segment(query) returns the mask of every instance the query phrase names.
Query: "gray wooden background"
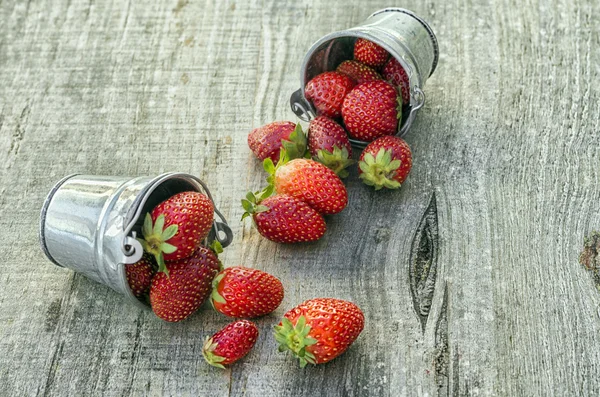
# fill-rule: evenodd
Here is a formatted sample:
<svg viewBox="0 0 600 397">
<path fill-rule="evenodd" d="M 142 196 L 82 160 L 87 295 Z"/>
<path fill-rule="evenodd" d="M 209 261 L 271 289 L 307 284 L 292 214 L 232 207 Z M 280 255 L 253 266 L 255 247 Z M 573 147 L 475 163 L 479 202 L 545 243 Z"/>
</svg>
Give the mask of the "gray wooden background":
<svg viewBox="0 0 600 397">
<path fill-rule="evenodd" d="M 600 394 L 600 293 L 578 259 L 584 235 L 600 225 L 600 3 L 596 0 L 435 0 L 401 2 L 233 0 L 95 1 L 63 0 L 0 1 L 0 396 L 56 395 L 309 396 L 592 396 Z M 247 131 L 266 122 L 295 118 L 288 106 L 289 95 L 298 87 L 302 54 L 322 35 L 358 24 L 374 11 L 387 6 L 405 6 L 428 20 L 440 39 L 440 64 L 425 88 L 428 100 L 406 138 L 415 153 L 412 173 L 400 191 L 375 193 L 359 182 L 355 170 L 348 180 L 350 204 L 342 214 L 329 218 L 327 236 L 313 245 L 281 246 L 262 239 L 249 223 L 241 224 L 239 200 L 247 190 L 260 188 L 265 174 L 246 146 Z M 107 288 L 49 263 L 37 247 L 38 213 L 47 192 L 58 179 L 73 172 L 103 175 L 154 175 L 167 171 L 185 171 L 204 178 L 235 231 L 235 241 L 223 256 L 224 264 L 262 268 L 279 276 L 287 289 L 283 305 L 274 313 L 257 321 L 262 333 L 255 348 L 244 360 L 224 371 L 205 365 L 200 353 L 203 339 L 229 321 L 206 308 L 184 323 L 168 324 L 137 308 Z M 270 329 L 285 311 L 301 301 L 321 295 L 354 300 L 366 313 L 366 329 L 348 352 L 328 365 L 300 369 L 291 357 L 277 353 Z"/>
</svg>

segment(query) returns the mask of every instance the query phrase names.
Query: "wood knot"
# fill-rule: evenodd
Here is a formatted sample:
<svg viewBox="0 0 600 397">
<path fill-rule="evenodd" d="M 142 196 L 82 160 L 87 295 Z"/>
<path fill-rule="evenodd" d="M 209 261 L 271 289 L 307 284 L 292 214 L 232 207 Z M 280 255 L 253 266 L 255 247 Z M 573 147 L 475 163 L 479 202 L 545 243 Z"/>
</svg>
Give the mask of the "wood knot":
<svg viewBox="0 0 600 397">
<path fill-rule="evenodd" d="M 374 239 L 377 244 L 388 241 L 390 239 L 391 235 L 391 230 L 388 228 L 382 227 L 384 228 L 380 228 L 376 229 L 374 236 Z"/>
<path fill-rule="evenodd" d="M 584 247 L 579 257 L 579 261 L 585 268 L 593 273 L 593 277 L 596 286 L 600 291 L 600 232 L 594 230 L 590 235 L 584 239 Z"/>
<path fill-rule="evenodd" d="M 420 320 L 423 333 L 425 329 L 430 310 L 435 288 L 437 273 L 438 231 L 438 222 L 436 201 L 435 194 L 432 195 L 430 202 L 421 219 L 414 236 L 411 248 L 409 264 L 409 274 L 411 294 L 415 311 Z"/>
</svg>

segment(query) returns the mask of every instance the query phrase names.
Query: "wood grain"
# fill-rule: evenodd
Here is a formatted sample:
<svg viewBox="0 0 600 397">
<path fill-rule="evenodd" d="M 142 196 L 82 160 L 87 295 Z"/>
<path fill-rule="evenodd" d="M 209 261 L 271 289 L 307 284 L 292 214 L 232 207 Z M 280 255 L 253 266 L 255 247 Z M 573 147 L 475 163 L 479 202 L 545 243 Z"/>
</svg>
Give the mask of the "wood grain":
<svg viewBox="0 0 600 397">
<path fill-rule="evenodd" d="M 354 169 L 348 180 L 350 205 L 342 214 L 328 218 L 328 232 L 319 243 L 287 247 L 263 240 L 249 223 L 242 223 L 239 201 L 247 191 L 260 188 L 266 176 L 245 145 L 249 129 L 274 120 L 295 119 L 288 105 L 289 95 L 298 88 L 300 64 L 305 51 L 322 35 L 357 24 L 377 9 L 396 4 L 382 1 L 246 1 L 168 0 L 155 2 L 46 0 L 24 2 L 0 0 L 0 259 L 0 396 L 41 395 L 382 396 L 591 396 L 600 394 L 599 291 L 578 258 L 586 234 L 600 226 L 600 4 L 593 0 L 498 0 L 408 1 L 400 4 L 428 20 L 440 41 L 440 64 L 424 89 L 428 100 L 406 138 L 413 151 L 413 171 L 399 192 L 375 192 L 361 184 Z M 43 199 L 55 181 L 73 172 L 103 175 L 154 175 L 166 171 L 183 171 L 199 175 L 208 185 L 236 235 L 222 258 L 226 265 L 254 266 L 278 275 L 287 291 L 278 311 L 257 321 L 261 332 L 256 348 L 242 361 L 224 372 L 205 365 L 200 353 L 203 338 L 228 322 L 208 308 L 181 324 L 168 324 L 131 305 L 111 290 L 49 263 L 38 249 L 37 222 Z M 349 351 L 329 364 L 301 370 L 290 356 L 277 353 L 271 330 L 286 310 L 305 299 L 328 295 L 356 302 L 366 314 L 366 328 Z M 425 289 L 414 289 L 415 240 L 434 195 L 436 214 L 436 271 Z M 426 317 L 415 306 L 416 290 L 426 293 Z"/>
</svg>

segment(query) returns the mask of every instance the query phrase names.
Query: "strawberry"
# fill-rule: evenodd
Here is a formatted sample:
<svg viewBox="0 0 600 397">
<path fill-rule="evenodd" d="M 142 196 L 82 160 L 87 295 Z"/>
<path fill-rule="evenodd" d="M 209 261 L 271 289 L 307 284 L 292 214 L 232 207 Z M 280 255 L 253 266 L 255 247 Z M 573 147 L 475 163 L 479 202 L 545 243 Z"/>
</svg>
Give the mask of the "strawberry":
<svg viewBox="0 0 600 397">
<path fill-rule="evenodd" d="M 342 108 L 342 114 L 345 125 L 349 135 L 353 138 L 365 141 L 371 141 L 383 135 L 392 135 L 396 133 L 399 118 L 402 114 L 396 109 L 399 104 L 396 89 L 388 82 L 381 80 L 377 80 L 358 85 L 347 95 Z"/>
<path fill-rule="evenodd" d="M 290 350 L 300 361 L 300 366 L 305 367 L 307 363 L 318 364 L 328 362 L 343 353 L 356 339 L 364 328 L 364 316 L 361 310 L 353 303 L 335 298 L 319 298 L 306 301 L 286 313 L 279 325 L 275 327 L 275 338 L 279 345 L 279 351 Z"/>
<path fill-rule="evenodd" d="M 358 39 L 355 44 L 354 49 L 354 59 L 366 65 L 376 69 L 381 67 L 385 64 L 388 59 L 390 55 L 385 49 L 378 45 L 372 42 L 365 39 Z"/>
<path fill-rule="evenodd" d="M 200 192 L 190 191 L 176 194 L 156 206 L 151 213 L 146 215 L 142 231 L 144 239 L 139 239 L 145 251 L 155 256 L 158 264 L 158 272 L 165 272 L 165 261 L 171 261 L 186 258 L 193 254 L 200 245 L 202 240 L 207 236 L 212 226 L 214 217 L 214 205 L 208 197 Z"/>
<path fill-rule="evenodd" d="M 246 211 L 243 215 L 242 219 L 252 215 L 253 220 L 260 234 L 269 240 L 280 243 L 290 243 L 315 241 L 321 238 L 326 230 L 325 218 L 307 204 L 300 200 L 287 195 L 277 195 L 268 197 L 272 191 L 272 185 L 268 194 L 248 193 L 247 198 L 241 202 Z"/>
<path fill-rule="evenodd" d="M 307 140 L 305 135 L 302 130 L 301 126 L 289 121 L 277 121 L 255 129 L 250 132 L 248 136 L 248 144 L 253 153 L 261 160 L 270 158 L 274 161 L 278 161 L 280 154 L 280 148 L 285 148 L 291 158 L 296 158 L 303 157 L 306 151 Z"/>
<path fill-rule="evenodd" d="M 364 150 L 361 155 L 359 163 L 359 174 L 364 183 L 370 186 L 374 186 L 376 190 L 383 188 L 395 189 L 399 188 L 409 174 L 412 164 L 412 156 L 411 151 L 408 145 L 403 139 L 393 136 L 384 136 L 370 143 Z"/>
<path fill-rule="evenodd" d="M 395 86 L 398 87 L 398 91 L 401 93 L 402 99 L 404 106 L 410 102 L 410 87 L 409 78 L 406 72 L 396 58 L 391 57 L 384 67 L 382 72 L 384 79 L 388 81 Z"/>
<path fill-rule="evenodd" d="M 342 178 L 348 176 L 348 172 L 344 169 L 352 164 L 351 153 L 351 145 L 346 132 L 343 127 L 333 120 L 325 116 L 318 116 L 310 121 L 309 128 L 308 149 L 313 158 L 333 170 L 336 174 Z"/>
<path fill-rule="evenodd" d="M 159 271 L 153 278 L 150 290 L 150 303 L 155 314 L 163 320 L 171 322 L 178 322 L 188 317 L 198 309 L 211 293 L 213 280 L 222 267 L 217 255 L 222 249 L 216 241 L 210 249 L 201 245 L 191 257 L 165 263 L 168 273 Z"/>
<path fill-rule="evenodd" d="M 382 79 L 382 76 L 370 67 L 360 62 L 351 60 L 348 60 L 343 62 L 337 67 L 336 71 L 340 73 L 344 74 L 351 78 L 354 82 L 358 84 L 369 81 Z"/>
<path fill-rule="evenodd" d="M 145 254 L 137 263 L 125 265 L 127 282 L 134 296 L 139 297 L 148 292 L 155 272 L 153 260 L 152 256 Z"/>
<path fill-rule="evenodd" d="M 334 71 L 330 71 L 318 75 L 309 81 L 305 88 L 305 96 L 307 100 L 311 101 L 317 111 L 317 114 L 335 118 L 340 116 L 343 102 L 345 97 L 355 85 L 354 81 L 349 77 L 343 74 Z"/>
<path fill-rule="evenodd" d="M 220 272 L 213 281 L 213 291 L 211 297 L 211 303 L 217 311 L 227 316 L 237 318 L 252 318 L 262 316 L 273 312 L 280 304 L 284 296 L 284 290 L 281 281 L 273 275 L 257 269 L 238 266 L 227 268 Z"/>
<path fill-rule="evenodd" d="M 229 324 L 212 336 L 206 338 L 202 352 L 205 359 L 210 365 L 224 369 L 226 365 L 232 364 L 245 356 L 252 349 L 256 342 L 259 334 L 257 326 L 253 323 L 247 320 L 239 320 Z"/>
<path fill-rule="evenodd" d="M 276 168 L 270 159 L 265 159 L 264 168 L 269 175 L 268 182 L 273 185 L 277 193 L 291 196 L 303 201 L 319 213 L 326 215 L 338 213 L 344 209 L 348 202 L 348 195 L 344 184 L 335 172 L 318 162 L 310 159 L 295 159 L 288 162 L 284 153 Z"/>
</svg>

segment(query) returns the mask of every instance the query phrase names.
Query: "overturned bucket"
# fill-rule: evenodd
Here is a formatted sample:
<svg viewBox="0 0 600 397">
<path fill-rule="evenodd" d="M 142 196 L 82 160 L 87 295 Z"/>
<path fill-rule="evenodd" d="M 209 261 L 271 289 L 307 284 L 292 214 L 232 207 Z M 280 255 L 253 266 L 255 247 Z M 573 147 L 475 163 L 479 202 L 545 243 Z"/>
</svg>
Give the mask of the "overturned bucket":
<svg viewBox="0 0 600 397">
<path fill-rule="evenodd" d="M 301 70 L 301 88 L 291 95 L 290 104 L 293 112 L 302 120 L 309 121 L 316 115 L 312 105 L 305 97 L 305 85 L 314 77 L 327 71 L 335 70 L 340 63 L 353 58 L 354 45 L 357 39 L 361 38 L 374 42 L 388 51 L 402 66 L 409 77 L 410 93 L 410 102 L 403 111 L 401 122 L 398 125 L 397 136 L 402 136 L 408 131 L 419 109 L 424 105 L 425 99 L 423 88 L 428 78 L 434 71 L 437 65 L 439 54 L 437 39 L 431 27 L 421 18 L 410 11 L 400 8 L 388 8 L 372 13 L 361 25 L 345 30 L 328 34 L 313 44 L 305 56 Z M 350 139 L 354 145 L 365 146 L 368 142 Z"/>
<path fill-rule="evenodd" d="M 212 201 L 212 197 L 206 185 L 197 177 L 183 173 L 168 173 L 155 177 L 130 177 L 71 175 L 58 182 L 50 192 L 45 201 L 41 212 L 40 227 L 40 241 L 43 252 L 56 265 L 71 269 L 109 287 L 141 305 L 147 307 L 145 303 L 137 299 L 131 291 L 126 278 L 125 265 L 135 263 L 142 258 L 143 248 L 135 237 L 140 235 L 145 215 L 161 202 L 178 193 L 186 191 L 196 191 L 204 193 Z M 221 221 L 215 220 L 205 245 L 217 239 L 224 248 L 232 242 L 233 235 L 223 215 L 215 207 L 215 212 Z"/>
</svg>

